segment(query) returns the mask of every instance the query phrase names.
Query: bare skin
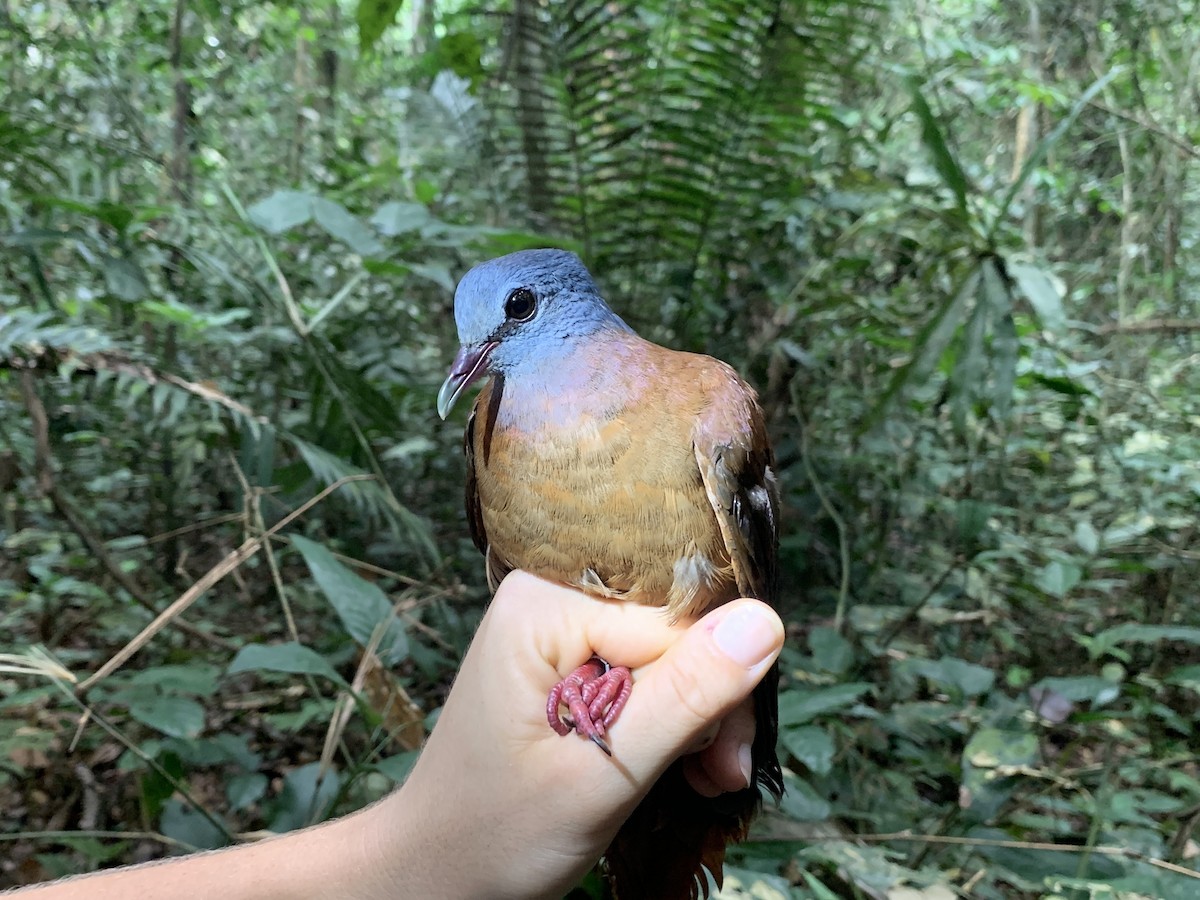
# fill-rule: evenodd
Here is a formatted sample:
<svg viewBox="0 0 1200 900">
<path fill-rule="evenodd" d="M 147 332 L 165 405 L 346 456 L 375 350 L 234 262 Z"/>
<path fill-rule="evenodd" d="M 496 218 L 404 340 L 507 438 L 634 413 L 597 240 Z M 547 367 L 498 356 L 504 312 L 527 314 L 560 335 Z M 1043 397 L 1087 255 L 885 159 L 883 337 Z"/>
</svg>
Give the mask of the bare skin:
<svg viewBox="0 0 1200 900">
<path fill-rule="evenodd" d="M 691 625 L 669 625 L 658 609 L 602 601 L 517 571 L 503 582 L 482 622 L 424 752 L 405 785 L 372 807 L 329 823 L 262 842 L 64 881 L 19 892 L 30 900 L 152 900 L 181 897 L 238 900 L 333 897 L 357 900 L 410 897 L 560 898 L 599 858 L 618 828 L 666 767 L 684 752 L 705 746 L 687 762 L 689 781 L 705 794 L 744 788 L 754 721 L 743 703 L 783 645 L 783 625 L 769 606 L 752 600 L 734 600 Z M 608 757 L 582 735 L 561 736 L 546 726 L 546 699 L 549 689 L 595 654 L 629 665 L 639 686 L 606 734 L 614 755 Z"/>
</svg>

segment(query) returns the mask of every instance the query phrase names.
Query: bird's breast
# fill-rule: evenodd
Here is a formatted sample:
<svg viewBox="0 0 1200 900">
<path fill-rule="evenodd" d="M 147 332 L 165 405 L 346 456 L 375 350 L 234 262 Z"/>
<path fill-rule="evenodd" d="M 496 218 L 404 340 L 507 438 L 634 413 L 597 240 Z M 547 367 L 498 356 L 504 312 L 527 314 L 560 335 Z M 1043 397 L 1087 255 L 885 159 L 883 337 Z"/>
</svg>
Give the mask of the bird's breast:
<svg viewBox="0 0 1200 900">
<path fill-rule="evenodd" d="M 674 616 L 693 615 L 736 594 L 732 570 L 695 458 L 692 437 L 694 417 L 687 409 L 662 409 L 662 401 L 628 384 L 619 391 L 596 391 L 596 385 L 579 384 L 579 396 L 563 390 L 521 392 L 520 386 L 506 383 L 498 404 L 492 404 L 494 384 L 487 385 L 479 399 L 475 449 L 476 487 L 490 554 L 506 568 L 520 568 L 602 595 L 668 607 Z M 484 420 L 491 405 L 491 421 Z"/>
</svg>

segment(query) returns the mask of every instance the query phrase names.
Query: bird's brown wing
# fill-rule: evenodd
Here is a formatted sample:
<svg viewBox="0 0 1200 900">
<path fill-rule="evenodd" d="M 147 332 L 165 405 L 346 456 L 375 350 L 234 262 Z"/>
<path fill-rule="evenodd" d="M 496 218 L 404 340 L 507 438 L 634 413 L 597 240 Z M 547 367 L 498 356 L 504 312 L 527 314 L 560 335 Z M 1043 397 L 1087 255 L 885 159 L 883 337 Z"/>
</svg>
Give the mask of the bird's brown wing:
<svg viewBox="0 0 1200 900">
<path fill-rule="evenodd" d="M 753 786 L 715 798 L 701 797 L 688 785 L 678 762 L 664 774 L 617 835 L 605 858 L 616 900 L 687 900 L 709 896 L 705 868 L 720 888 L 726 844 L 743 840 L 761 803 L 758 787 L 763 786 L 778 798 L 783 793 L 782 774 L 777 755 L 779 670 L 775 663 L 752 694 L 757 727 L 752 747 Z M 772 468 L 773 460 L 762 414 L 752 392 L 730 371 L 721 366 L 725 375 L 711 404 L 695 425 L 693 448 L 699 473 L 710 502 L 734 572 L 739 593 L 774 605 L 777 587 L 778 497 Z"/>
<path fill-rule="evenodd" d="M 495 423 L 495 414 L 501 389 L 493 383 L 489 383 L 478 395 L 468 418 L 464 435 L 464 453 L 466 461 L 466 475 L 465 506 L 470 534 L 475 545 L 485 558 L 486 572 L 490 589 L 494 592 L 504 577 L 511 571 L 512 567 L 492 553 L 485 526 L 482 505 L 478 490 L 476 463 L 477 439 L 486 457 L 490 444 L 490 435 Z M 483 423 L 479 424 L 479 414 L 482 408 L 484 415 Z M 498 399 L 493 402 L 493 395 Z"/>
<path fill-rule="evenodd" d="M 750 396 L 742 410 L 724 409 L 722 418 L 732 411 L 746 417 L 739 423 L 723 423 L 742 427 L 724 429 L 728 438 L 709 437 L 719 433 L 710 422 L 700 421 L 694 447 L 700 473 L 728 551 L 740 594 L 776 605 L 778 583 L 778 492 L 773 470 L 773 456 L 760 409 Z M 756 784 L 763 785 L 778 799 L 783 792 L 782 775 L 776 752 L 778 733 L 778 664 L 774 664 L 753 693 L 756 717 L 756 733 L 752 753 Z"/>
</svg>

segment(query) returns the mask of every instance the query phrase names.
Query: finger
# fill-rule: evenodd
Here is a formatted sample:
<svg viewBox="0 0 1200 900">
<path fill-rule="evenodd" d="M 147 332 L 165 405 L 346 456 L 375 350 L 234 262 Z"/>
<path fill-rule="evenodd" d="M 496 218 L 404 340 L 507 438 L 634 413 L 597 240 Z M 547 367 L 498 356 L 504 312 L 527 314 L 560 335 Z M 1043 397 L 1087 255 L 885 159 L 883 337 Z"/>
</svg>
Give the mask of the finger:
<svg viewBox="0 0 1200 900">
<path fill-rule="evenodd" d="M 663 609 L 623 601 L 601 599 L 518 570 L 507 576 L 498 589 L 487 614 L 485 625 L 523 632 L 533 640 L 538 654 L 565 676 L 595 654 L 613 664 L 637 668 L 655 660 L 687 629 L 689 623 L 672 623 Z"/>
<path fill-rule="evenodd" d="M 730 714 L 747 697 L 781 650 L 784 634 L 783 625 L 776 613 L 763 603 L 753 600 L 736 600 L 717 609 L 688 629 L 659 660 L 643 669 L 626 708 L 610 730 L 612 746 L 622 748 L 622 762 L 634 777 L 655 778 L 713 723 Z"/>
<path fill-rule="evenodd" d="M 753 700 L 748 698 L 723 719 L 713 743 L 696 756 L 697 767 L 704 775 L 703 787 L 710 789 L 714 786 L 719 793 L 740 790 L 750 785 L 752 776 L 752 764 L 751 749 L 756 729 Z M 698 781 L 692 781 L 694 789 L 709 796 Z"/>
</svg>

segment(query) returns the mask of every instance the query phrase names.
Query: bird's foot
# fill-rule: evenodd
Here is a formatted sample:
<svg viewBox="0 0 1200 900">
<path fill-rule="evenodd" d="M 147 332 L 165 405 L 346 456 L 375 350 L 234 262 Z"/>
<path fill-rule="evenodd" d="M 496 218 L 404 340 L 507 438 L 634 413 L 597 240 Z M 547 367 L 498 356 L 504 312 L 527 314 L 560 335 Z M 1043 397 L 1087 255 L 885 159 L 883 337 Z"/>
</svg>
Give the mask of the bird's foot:
<svg viewBox="0 0 1200 900">
<path fill-rule="evenodd" d="M 547 716 L 550 726 L 560 735 L 567 735 L 573 729 L 594 742 L 607 754 L 611 756 L 611 751 L 604 738 L 605 733 L 626 703 L 633 685 L 631 670 L 623 666 L 613 667 L 598 657 L 593 657 L 551 689 L 547 703 Z M 566 705 L 568 712 L 565 718 L 560 715 L 560 706 Z"/>
</svg>

